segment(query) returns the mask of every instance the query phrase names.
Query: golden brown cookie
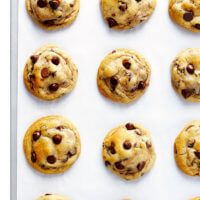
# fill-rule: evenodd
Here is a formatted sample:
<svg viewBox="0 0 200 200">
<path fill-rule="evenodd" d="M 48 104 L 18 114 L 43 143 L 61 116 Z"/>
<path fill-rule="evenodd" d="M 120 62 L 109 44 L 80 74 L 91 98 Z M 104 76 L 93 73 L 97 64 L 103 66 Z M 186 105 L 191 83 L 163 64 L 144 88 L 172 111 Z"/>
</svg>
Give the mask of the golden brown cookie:
<svg viewBox="0 0 200 200">
<path fill-rule="evenodd" d="M 174 150 L 175 159 L 178 166 L 182 171 L 188 175 L 193 176 L 200 176 L 200 121 L 198 120 L 199 121 L 194 121 L 190 123 L 182 130 L 178 136 L 175 141 Z"/>
<path fill-rule="evenodd" d="M 200 200 L 200 197 L 195 197 L 197 198 L 190 199 L 193 200 Z"/>
<path fill-rule="evenodd" d="M 124 30 L 133 28 L 144 21 L 146 21 L 152 14 L 156 6 L 156 0 L 100 0 L 101 2 L 101 8 L 104 19 L 106 20 L 110 28 L 116 29 L 119 30 Z"/>
<path fill-rule="evenodd" d="M 132 50 L 128 49 L 117 49 L 105 57 L 101 63 L 99 68 L 97 78 L 97 82 L 100 92 L 106 97 L 114 101 L 124 103 L 129 103 L 139 98 L 146 90 L 149 85 L 150 80 L 151 72 L 150 64 L 148 62 L 143 56 L 136 52 Z"/>
<path fill-rule="evenodd" d="M 174 88 L 176 92 L 186 99 L 186 100 L 194 102 L 200 102 L 200 49 L 191 48 L 183 51 L 177 55 L 171 66 L 171 70 L 172 82 Z"/>
<path fill-rule="evenodd" d="M 155 161 L 156 156 L 155 153 L 151 138 L 150 133 L 141 126 L 137 124 L 128 123 L 120 126 L 111 130 L 107 135 L 104 140 L 103 145 L 103 157 L 105 164 L 112 172 L 125 179 L 128 180 L 138 179 L 146 173 L 151 169 Z"/>
<path fill-rule="evenodd" d="M 46 100 L 54 100 L 66 94 L 71 92 L 75 86 L 77 81 L 78 71 L 75 65 L 70 57 L 65 51 L 54 45 L 45 45 L 39 49 L 34 53 L 28 59 L 25 66 L 24 73 L 24 82 L 28 90 L 35 96 L 41 99 Z"/>
<path fill-rule="evenodd" d="M 76 18 L 78 14 L 80 5 L 80 0 L 26 0 L 26 8 L 29 14 L 38 25 L 44 29 L 49 30 L 53 30 L 61 28 L 70 25 Z"/>
<path fill-rule="evenodd" d="M 173 21 L 179 25 L 191 31 L 196 32 L 200 32 L 200 4 L 199 0 L 169 0 L 169 13 Z"/>
<path fill-rule="evenodd" d="M 49 174 L 55 174 L 62 173 L 72 166 L 79 156 L 81 147 L 79 134 L 77 130 L 73 124 L 69 121 L 63 117 L 59 116 L 48 116 L 42 118 L 38 120 L 29 127 L 24 138 L 24 151 L 27 159 L 29 163 L 33 168 L 42 173 Z"/>
<path fill-rule="evenodd" d="M 38 198 L 37 200 L 70 200 L 67 198 L 59 195 L 51 194 L 45 194 L 45 195 Z"/>
</svg>

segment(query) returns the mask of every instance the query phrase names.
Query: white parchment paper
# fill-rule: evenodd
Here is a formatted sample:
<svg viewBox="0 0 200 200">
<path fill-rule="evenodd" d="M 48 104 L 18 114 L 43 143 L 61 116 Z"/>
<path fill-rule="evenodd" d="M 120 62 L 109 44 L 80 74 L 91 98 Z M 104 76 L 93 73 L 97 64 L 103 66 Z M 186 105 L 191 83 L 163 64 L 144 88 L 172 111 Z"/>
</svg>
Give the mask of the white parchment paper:
<svg viewBox="0 0 200 200">
<path fill-rule="evenodd" d="M 200 47 L 200 36 L 186 31 L 176 26 L 168 17 L 168 1 L 158 0 L 157 8 L 149 21 L 134 30 L 118 32 L 109 29 L 102 19 L 99 7 L 99 0 L 81 0 L 81 8 L 78 18 L 70 27 L 59 31 L 45 32 L 32 22 L 25 9 L 25 0 L 19 0 L 19 44 L 18 49 L 19 53 L 18 72 L 18 128 L 17 132 L 18 140 L 18 146 L 17 150 L 18 156 L 18 200 L 34 200 L 43 193 L 59 193 L 70 197 L 74 200 L 120 200 L 124 198 L 129 198 L 133 200 L 187 200 L 194 196 L 200 195 L 200 179 L 184 175 L 176 166 L 173 156 L 173 147 L 174 139 L 182 128 L 191 120 L 200 118 L 200 104 L 188 103 L 183 100 L 173 91 L 170 81 L 170 63 L 181 50 L 190 47 Z M 80 133 L 82 141 L 82 150 L 80 158 L 71 169 L 62 175 L 45 175 L 38 173 L 30 167 L 26 161 L 23 150 L 23 138 L 28 127 L 38 118 L 52 114 L 60 114 L 70 119 L 77 127 Z M 104 167 L 101 154 L 102 141 L 109 130 L 119 124 L 131 121 L 140 123 L 152 133 L 157 155 L 156 163 L 152 171 L 138 181 L 127 182 L 122 180 L 114 175 Z M 110 102 L 99 94 L 96 84 L 96 73 L 102 59 L 112 50 L 121 47 L 132 48 L 145 56 L 151 64 L 152 68 L 151 84 L 145 95 L 136 102 L 129 105 L 122 105 Z M 71 94 L 55 102 L 46 102 L 38 100 L 27 92 L 23 83 L 23 69 L 27 58 L 38 48 L 47 43 L 54 43 L 62 47 L 71 55 L 79 70 L 79 76 L 77 86 Z"/>
</svg>

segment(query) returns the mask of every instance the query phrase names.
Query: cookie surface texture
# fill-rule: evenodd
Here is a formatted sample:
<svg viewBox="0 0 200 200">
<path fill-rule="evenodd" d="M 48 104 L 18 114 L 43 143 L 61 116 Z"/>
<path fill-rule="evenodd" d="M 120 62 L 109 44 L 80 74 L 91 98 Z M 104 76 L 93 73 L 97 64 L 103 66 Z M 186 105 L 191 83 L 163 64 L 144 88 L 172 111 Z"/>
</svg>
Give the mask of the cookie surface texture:
<svg viewBox="0 0 200 200">
<path fill-rule="evenodd" d="M 78 75 L 78 71 L 76 66 L 70 57 L 65 51 L 54 45 L 45 45 L 39 49 L 29 57 L 26 63 L 24 70 L 24 81 L 25 85 L 29 92 L 31 92 L 35 96 L 41 99 L 46 100 L 53 100 L 57 99 L 66 94 L 71 92 L 74 88 L 76 84 Z"/>
<path fill-rule="evenodd" d="M 78 14 L 80 5 L 80 0 L 26 0 L 26 7 L 27 11 L 29 14 L 38 25 L 44 29 L 49 30 L 53 30 L 61 28 L 70 25 L 76 18 Z"/>
<path fill-rule="evenodd" d="M 199 121 L 194 121 L 190 123 L 182 130 L 178 136 L 175 141 L 174 148 L 174 153 L 176 162 L 178 166 L 182 171 L 188 175 L 193 176 L 200 176 L 200 121 L 198 120 Z"/>
<path fill-rule="evenodd" d="M 40 119 L 31 125 L 27 131 L 24 140 L 24 150 L 27 160 L 32 167 L 38 171 L 42 173 L 49 174 L 56 174 L 65 172 L 69 168 L 73 165 L 78 158 L 80 153 L 81 144 L 80 143 L 80 137 L 78 132 L 74 125 L 69 121 L 63 117 L 59 116 L 48 116 Z"/>
<path fill-rule="evenodd" d="M 107 168 L 117 175 L 127 180 L 131 180 L 139 178 L 145 174 L 152 168 L 155 161 L 156 157 L 153 144 L 151 138 L 150 133 L 145 129 L 141 126 L 137 124 L 128 123 L 120 126 L 111 130 L 107 135 L 104 140 L 103 145 L 103 159 Z"/>
<path fill-rule="evenodd" d="M 114 29 L 121 30 L 125 30 L 133 28 L 144 21 L 148 20 L 149 18 L 152 14 L 156 6 L 156 0 L 100 0 L 101 8 L 103 16 L 109 27 Z"/>
<path fill-rule="evenodd" d="M 70 200 L 68 198 L 60 196 L 61 195 L 49 194 L 45 194 L 45 195 L 38 198 L 35 200 Z"/>
<path fill-rule="evenodd" d="M 172 85 L 177 93 L 181 95 L 184 99 L 193 102 L 200 102 L 200 49 L 196 48 L 191 48 L 183 51 L 176 57 L 171 66 Z"/>
<path fill-rule="evenodd" d="M 200 4 L 199 0 L 169 0 L 169 13 L 173 21 L 182 27 L 193 32 L 200 32 Z"/>
<path fill-rule="evenodd" d="M 97 80 L 98 87 L 101 93 L 106 97 L 116 102 L 125 103 L 129 103 L 137 99 L 144 94 L 149 85 L 151 73 L 151 69 L 150 65 L 146 59 L 141 55 L 133 50 L 127 49 L 117 49 L 105 57 L 101 63 L 98 71 Z"/>
</svg>

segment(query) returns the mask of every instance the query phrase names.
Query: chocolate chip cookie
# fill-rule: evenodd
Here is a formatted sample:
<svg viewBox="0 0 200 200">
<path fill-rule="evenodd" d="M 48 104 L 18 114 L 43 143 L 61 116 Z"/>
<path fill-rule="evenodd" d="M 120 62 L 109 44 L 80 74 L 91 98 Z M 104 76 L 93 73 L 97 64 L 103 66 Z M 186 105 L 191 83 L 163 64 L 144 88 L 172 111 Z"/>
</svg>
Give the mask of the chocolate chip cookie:
<svg viewBox="0 0 200 200">
<path fill-rule="evenodd" d="M 156 156 L 151 138 L 150 133 L 141 126 L 137 124 L 133 123 L 127 123 L 111 130 L 105 138 L 103 144 L 103 157 L 106 167 L 114 173 L 127 180 L 131 180 L 139 178 L 149 171 L 152 167 L 155 161 Z"/>
<path fill-rule="evenodd" d="M 177 92 L 178 93 L 185 99 L 189 101 L 196 102 L 200 102 L 200 49 L 198 49 L 191 48 L 183 51 L 179 54 L 177 56 L 173 62 L 171 66 L 172 85 Z"/>
<path fill-rule="evenodd" d="M 105 19 L 109 26 L 111 28 L 119 30 L 124 30 L 133 28 L 144 21 L 146 21 L 150 17 L 154 10 L 156 5 L 156 0 L 101 0 L 101 8 L 104 19 Z"/>
<path fill-rule="evenodd" d="M 48 116 L 40 119 L 31 125 L 27 131 L 24 140 L 24 151 L 27 159 L 30 165 L 35 169 L 42 173 L 49 174 L 56 174 L 65 172 L 70 166 L 72 166 L 79 156 L 81 147 L 79 134 L 77 130 L 74 125 L 63 117 L 59 116 Z"/>
<path fill-rule="evenodd" d="M 150 64 L 148 62 L 143 56 L 136 52 L 132 50 L 128 49 L 117 49 L 105 57 L 101 63 L 99 68 L 97 78 L 97 82 L 100 92 L 106 97 L 114 101 L 124 103 L 129 103 L 139 98 L 146 90 L 149 85 L 150 80 L 151 72 Z"/>
<path fill-rule="evenodd" d="M 193 200 L 200 200 L 200 197 L 195 197 L 197 198 L 190 199 Z"/>
<path fill-rule="evenodd" d="M 81 0 L 26 0 L 26 7 L 29 14 L 38 25 L 47 30 L 52 30 L 61 28 L 66 26 L 70 24 L 74 21 L 78 14 L 79 10 L 80 3 L 79 1 Z"/>
<path fill-rule="evenodd" d="M 38 198 L 37 200 L 70 200 L 68 198 L 57 195 L 51 194 L 45 194 L 45 195 Z"/>
<path fill-rule="evenodd" d="M 174 150 L 175 159 L 178 166 L 182 171 L 188 175 L 193 176 L 200 176 L 200 120 L 196 121 L 194 121 L 190 123 L 182 130 L 178 136 L 175 141 Z"/>
<path fill-rule="evenodd" d="M 45 45 L 39 49 L 29 57 L 26 63 L 24 71 L 24 82 L 27 88 L 32 94 L 41 99 L 46 100 L 54 100 L 72 91 L 75 86 L 77 81 L 78 71 L 75 65 L 69 55 L 65 51 L 54 45 Z"/>
<path fill-rule="evenodd" d="M 180 25 L 181 26 L 191 31 L 196 32 L 200 32 L 200 4 L 199 0 L 169 0 L 169 13 L 173 21 Z"/>
</svg>

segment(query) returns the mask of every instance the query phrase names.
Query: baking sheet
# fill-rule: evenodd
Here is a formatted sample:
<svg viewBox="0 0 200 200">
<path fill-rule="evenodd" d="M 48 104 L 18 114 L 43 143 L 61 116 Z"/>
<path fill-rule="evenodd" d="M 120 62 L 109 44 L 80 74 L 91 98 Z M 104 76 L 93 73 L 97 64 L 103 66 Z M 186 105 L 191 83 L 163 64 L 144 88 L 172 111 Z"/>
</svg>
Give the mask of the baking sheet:
<svg viewBox="0 0 200 200">
<path fill-rule="evenodd" d="M 32 22 L 25 9 L 25 0 L 19 0 L 18 19 L 18 91 L 17 118 L 18 122 L 17 131 L 17 154 L 18 158 L 17 171 L 17 200 L 34 200 L 43 193 L 59 193 L 70 197 L 75 200 L 120 200 L 125 197 L 135 200 L 143 200 L 147 199 L 154 200 L 186 200 L 194 196 L 200 195 L 200 179 L 191 177 L 185 175 L 177 169 L 173 156 L 173 143 L 176 136 L 183 127 L 191 120 L 200 118 L 199 110 L 200 104 L 187 103 L 178 96 L 173 90 L 170 83 L 170 63 L 181 50 L 190 47 L 200 47 L 200 40 L 199 35 L 188 32 L 178 27 L 169 19 L 167 10 L 168 1 L 158 0 L 157 8 L 149 21 L 134 30 L 118 32 L 109 29 L 102 19 L 99 6 L 99 0 L 81 0 L 81 8 L 77 20 L 69 27 L 59 31 L 49 32 L 42 30 Z M 69 118 L 77 127 L 80 133 L 82 141 L 82 151 L 79 159 L 70 170 L 61 175 L 45 175 L 38 173 L 30 167 L 26 161 L 23 151 L 23 137 L 28 127 L 38 118 L 52 114 L 58 114 Z M 130 182 L 124 181 L 114 175 L 104 167 L 101 154 L 102 141 L 109 130 L 119 124 L 131 121 L 139 123 L 151 131 L 157 155 L 157 160 L 151 172 L 139 180 Z M 152 68 L 151 84 L 145 95 L 136 102 L 129 105 L 122 105 L 108 101 L 99 94 L 96 84 L 96 75 L 99 64 L 104 57 L 112 50 L 121 47 L 133 48 L 145 56 L 151 64 Z M 54 43 L 62 47 L 71 55 L 79 70 L 79 76 L 77 86 L 71 94 L 54 102 L 46 102 L 38 100 L 27 92 L 23 83 L 23 69 L 27 58 L 38 48 L 47 43 Z"/>
</svg>

